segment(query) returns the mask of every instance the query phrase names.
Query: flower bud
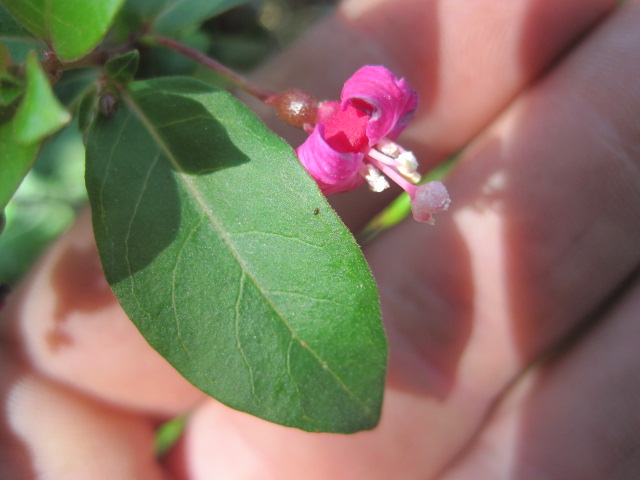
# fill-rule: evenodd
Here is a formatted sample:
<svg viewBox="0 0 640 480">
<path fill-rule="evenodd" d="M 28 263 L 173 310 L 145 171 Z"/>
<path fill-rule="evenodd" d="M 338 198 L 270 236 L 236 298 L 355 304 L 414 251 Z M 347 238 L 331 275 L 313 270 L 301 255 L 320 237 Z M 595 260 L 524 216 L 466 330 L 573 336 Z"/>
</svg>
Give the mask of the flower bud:
<svg viewBox="0 0 640 480">
<path fill-rule="evenodd" d="M 265 101 L 266 104 L 273 107 L 280 118 L 288 124 L 298 128 L 303 128 L 307 125 L 313 126 L 316 122 L 317 113 L 319 101 L 316 97 L 306 92 L 296 89 L 291 89 L 272 96 Z"/>
</svg>

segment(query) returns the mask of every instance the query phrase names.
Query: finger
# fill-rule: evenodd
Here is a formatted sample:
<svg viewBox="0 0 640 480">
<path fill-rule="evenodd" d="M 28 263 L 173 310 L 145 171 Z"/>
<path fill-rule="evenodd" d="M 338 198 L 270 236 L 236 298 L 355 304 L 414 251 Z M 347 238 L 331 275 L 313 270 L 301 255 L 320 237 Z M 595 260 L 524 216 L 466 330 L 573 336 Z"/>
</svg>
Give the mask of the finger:
<svg viewBox="0 0 640 480">
<path fill-rule="evenodd" d="M 438 396 L 468 412 L 470 435 L 501 391 L 529 364 L 580 325 L 640 263 L 640 224 L 632 219 L 640 218 L 640 175 L 638 150 L 640 98 L 637 81 L 640 70 L 639 34 L 640 4 L 632 1 L 597 30 L 571 56 L 521 98 L 469 148 L 448 183 L 454 201 L 452 210 L 431 230 L 409 221 L 381 237 L 365 252 L 378 282 L 390 346 L 389 381 L 396 387 Z"/>
<path fill-rule="evenodd" d="M 611 20 L 545 81 L 517 102 L 469 151 L 449 183 L 459 199 L 450 217 L 442 217 L 434 230 L 409 222 L 380 238 L 367 252 L 381 289 L 383 308 L 391 343 L 390 385 L 380 426 L 376 430 L 346 437 L 311 435 L 267 424 L 212 403 L 195 413 L 185 438 L 186 470 L 200 479 L 215 472 L 224 477 L 236 457 L 244 459 L 241 478 L 252 478 L 260 468 L 268 468 L 273 478 L 298 478 L 317 470 L 319 479 L 340 471 L 342 478 L 430 478 L 470 439 L 499 395 L 532 360 L 580 322 L 637 263 L 638 226 L 628 224 L 637 214 L 635 178 L 628 166 L 633 152 L 627 149 L 638 136 L 632 113 L 637 111 L 626 94 L 634 87 L 636 49 L 617 48 L 617 34 L 629 44 L 636 44 L 636 22 L 626 10 Z M 598 105 L 622 102 L 625 106 L 574 120 L 594 91 L 600 91 Z M 615 141 L 593 135 L 604 130 L 614 135 Z M 584 74 L 585 70 L 607 72 L 605 77 Z M 606 218 L 606 231 L 593 227 Z M 611 166 L 611 151 L 617 151 L 616 166 Z M 395 459 L 401 473 L 391 474 Z M 575 237 L 582 239 L 578 248 L 572 249 Z M 407 458 L 398 449 L 411 452 Z M 610 176 L 603 180 L 604 167 Z M 616 68 L 602 69 L 602 63 Z"/>
<path fill-rule="evenodd" d="M 6 310 L 5 335 L 10 335 L 12 342 L 19 346 L 33 368 L 45 376 L 119 406 L 164 416 L 174 415 L 184 412 L 204 396 L 174 370 L 162 357 L 149 346 L 119 306 L 104 278 L 92 233 L 89 215 L 85 211 L 71 231 L 61 238 L 45 256 L 26 282 L 11 298 Z"/>
<path fill-rule="evenodd" d="M 416 153 L 423 164 L 432 165 L 461 148 L 582 33 L 616 5 L 614 0 L 575 0 L 561 3 L 530 0 L 519 2 L 486 1 L 482 2 L 448 2 L 403 0 L 391 2 L 354 0 L 343 4 L 338 14 L 321 23 L 257 74 L 259 81 L 274 88 L 300 87 L 326 99 L 338 98 L 342 84 L 358 68 L 365 63 L 386 65 L 408 81 L 421 95 L 418 117 L 402 136 L 401 141 Z M 357 231 L 384 205 L 397 194 L 397 189 L 376 196 L 365 190 L 329 197 L 348 226 Z M 254 104 L 276 131 L 296 146 L 304 140 L 305 134 L 283 125 L 269 112 Z"/>
<path fill-rule="evenodd" d="M 302 478 L 306 480 L 324 480 L 337 477 L 342 480 L 385 480 L 396 478 L 407 480 L 423 480 L 430 477 L 441 465 L 439 459 L 449 457 L 450 440 L 457 437 L 468 419 L 466 411 L 459 405 L 444 405 L 436 399 L 425 399 L 408 392 L 386 391 L 381 422 L 374 430 L 350 435 L 308 433 L 270 423 L 228 408 L 214 401 L 206 402 L 193 413 L 180 446 L 174 453 L 174 461 L 181 465 L 182 476 L 179 480 L 204 480 L 212 478 L 232 478 L 236 480 L 296 480 Z M 467 398 L 473 402 L 473 395 Z"/>
<path fill-rule="evenodd" d="M 405 343 L 395 349 L 412 358 L 406 365 L 425 363 L 433 349 L 443 345 L 458 353 L 444 366 L 436 366 L 446 378 L 454 366 L 478 374 L 474 364 L 482 368 L 482 356 L 489 351 L 500 357 L 492 374 L 519 368 L 573 328 L 611 294 L 640 261 L 640 224 L 630 220 L 640 217 L 640 176 L 638 151 L 640 96 L 636 79 L 640 71 L 640 51 L 633 46 L 639 41 L 640 4 L 635 2 L 620 10 L 568 59 L 514 105 L 473 144 L 450 179 L 449 186 L 456 201 L 450 214 L 442 216 L 434 230 L 409 221 L 382 237 L 366 251 L 380 287 L 385 318 L 389 320 L 389 336 Z M 436 358 L 448 358 L 441 351 L 435 351 Z"/>
<path fill-rule="evenodd" d="M 3 354 L 0 379 L 0 396 L 4 399 L 0 419 L 0 459 L 2 478 L 28 480 L 34 479 L 66 480 L 157 479 L 163 478 L 154 457 L 153 446 L 153 429 L 150 422 L 132 414 L 114 409 L 56 384 L 16 364 L 14 360 Z"/>
<path fill-rule="evenodd" d="M 640 380 L 637 374 L 637 366 L 640 361 L 640 351 L 637 347 L 637 339 L 640 333 L 640 282 L 636 276 L 635 284 L 616 306 L 601 319 L 600 323 L 570 349 L 551 361 L 521 384 L 497 411 L 482 433 L 441 480 L 465 480 L 471 478 L 578 478 L 582 480 L 616 479 L 620 480 L 637 478 L 640 467 L 640 457 L 636 454 L 640 450 L 638 404 L 640 397 Z"/>
<path fill-rule="evenodd" d="M 342 10 L 348 19 L 376 43 L 410 81 L 421 97 L 420 117 L 407 133 L 410 139 L 428 146 L 431 151 L 449 155 L 461 148 L 485 126 L 527 85 L 543 71 L 581 35 L 615 6 L 617 2 L 608 0 L 551 2 L 528 0 L 516 2 L 486 1 L 480 2 L 403 0 L 391 2 L 350 0 L 344 3 Z"/>
</svg>

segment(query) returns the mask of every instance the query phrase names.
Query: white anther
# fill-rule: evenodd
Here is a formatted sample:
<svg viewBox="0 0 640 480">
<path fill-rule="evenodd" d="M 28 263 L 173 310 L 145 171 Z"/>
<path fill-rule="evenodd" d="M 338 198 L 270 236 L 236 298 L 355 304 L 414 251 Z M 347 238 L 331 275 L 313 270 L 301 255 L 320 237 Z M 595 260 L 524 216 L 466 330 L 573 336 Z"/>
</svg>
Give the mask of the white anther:
<svg viewBox="0 0 640 480">
<path fill-rule="evenodd" d="M 411 151 L 404 151 L 397 157 L 397 168 L 398 172 L 402 174 L 406 178 L 414 183 L 420 182 L 422 176 L 417 172 L 418 164 L 417 160 Z"/>
<path fill-rule="evenodd" d="M 402 149 L 395 143 L 385 138 L 381 139 L 376 146 L 383 154 L 384 154 L 394 158 L 398 157 L 402 153 Z"/>
<path fill-rule="evenodd" d="M 370 189 L 374 192 L 382 192 L 390 186 L 387 180 L 380 172 L 377 168 L 372 165 L 368 164 L 366 165 L 367 171 L 365 177 Z"/>
</svg>

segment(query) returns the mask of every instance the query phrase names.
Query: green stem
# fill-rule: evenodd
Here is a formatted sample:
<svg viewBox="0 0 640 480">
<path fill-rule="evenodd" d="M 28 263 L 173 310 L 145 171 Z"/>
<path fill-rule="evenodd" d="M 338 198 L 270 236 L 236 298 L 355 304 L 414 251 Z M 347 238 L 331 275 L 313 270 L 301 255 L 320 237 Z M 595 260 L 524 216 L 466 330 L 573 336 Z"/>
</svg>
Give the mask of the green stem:
<svg viewBox="0 0 640 480">
<path fill-rule="evenodd" d="M 187 57 L 216 72 L 235 85 L 263 102 L 276 93 L 255 85 L 239 74 L 199 51 L 194 49 L 171 38 L 153 34 L 143 37 L 142 42 L 160 45 L 175 51 Z"/>
</svg>

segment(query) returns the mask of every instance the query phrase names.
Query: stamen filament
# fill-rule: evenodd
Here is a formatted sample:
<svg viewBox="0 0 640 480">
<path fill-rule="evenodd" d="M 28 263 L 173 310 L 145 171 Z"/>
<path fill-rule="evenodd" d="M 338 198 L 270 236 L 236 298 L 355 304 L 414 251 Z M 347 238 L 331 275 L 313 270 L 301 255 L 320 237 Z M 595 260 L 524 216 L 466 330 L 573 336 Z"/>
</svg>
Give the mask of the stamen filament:
<svg viewBox="0 0 640 480">
<path fill-rule="evenodd" d="M 371 152 L 375 150 L 371 150 L 371 151 L 367 153 L 367 160 L 379 169 L 388 177 L 396 183 L 402 188 L 409 194 L 411 198 L 414 198 L 415 192 L 417 187 L 402 176 L 396 169 L 389 165 L 378 160 L 377 155 L 372 157 Z"/>
<path fill-rule="evenodd" d="M 380 162 L 393 167 L 397 164 L 396 159 L 384 154 L 375 148 L 371 148 L 366 155 L 370 157 L 374 158 Z"/>
</svg>

